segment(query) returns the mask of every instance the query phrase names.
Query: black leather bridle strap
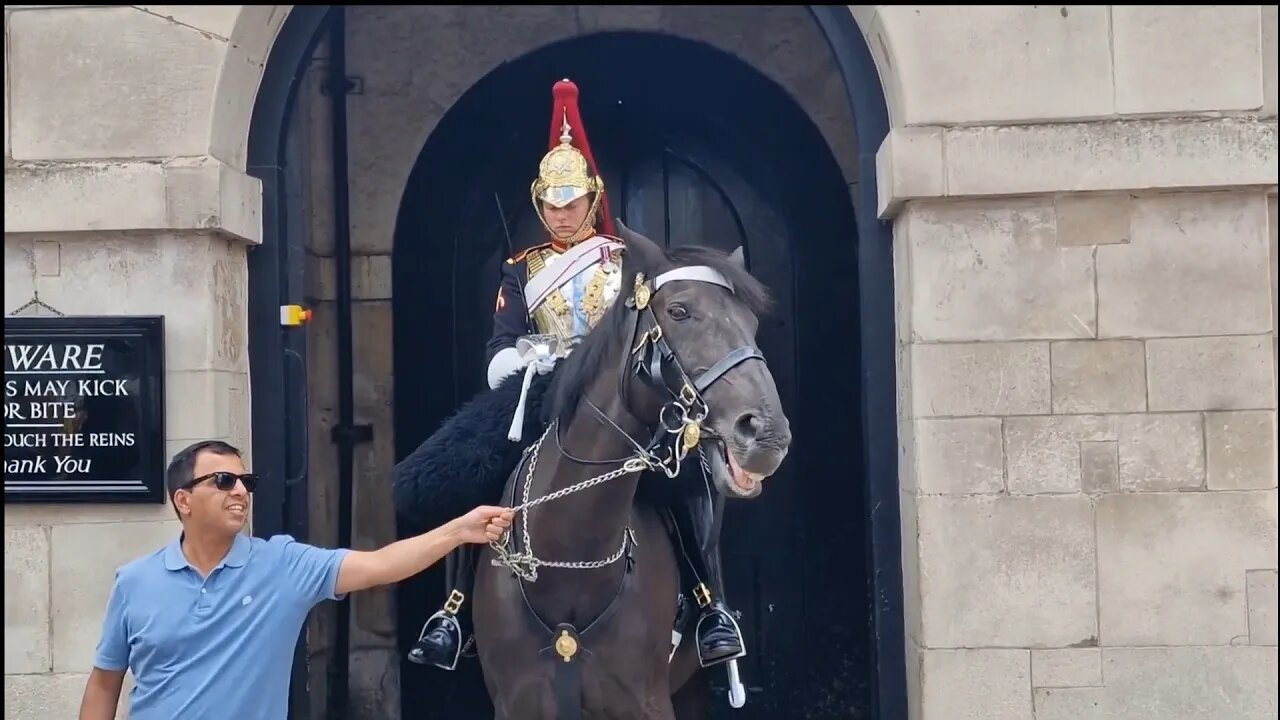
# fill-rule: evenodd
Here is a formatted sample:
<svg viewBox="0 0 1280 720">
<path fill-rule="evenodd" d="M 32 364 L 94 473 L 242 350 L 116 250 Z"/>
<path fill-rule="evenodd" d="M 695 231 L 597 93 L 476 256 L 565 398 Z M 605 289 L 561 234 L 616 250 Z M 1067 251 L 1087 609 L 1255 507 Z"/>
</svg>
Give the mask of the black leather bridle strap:
<svg viewBox="0 0 1280 720">
<path fill-rule="evenodd" d="M 704 392 L 710 385 L 734 367 L 750 359 L 766 360 L 757 348 L 744 346 L 733 350 L 694 380 L 694 388 L 700 393 Z"/>
</svg>

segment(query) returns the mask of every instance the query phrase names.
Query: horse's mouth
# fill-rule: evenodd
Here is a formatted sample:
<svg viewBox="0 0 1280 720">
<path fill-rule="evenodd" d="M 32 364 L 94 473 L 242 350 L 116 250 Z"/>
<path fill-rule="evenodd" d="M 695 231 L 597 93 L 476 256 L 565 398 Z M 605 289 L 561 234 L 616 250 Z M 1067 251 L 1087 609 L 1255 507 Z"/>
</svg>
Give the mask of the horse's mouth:
<svg viewBox="0 0 1280 720">
<path fill-rule="evenodd" d="M 707 453 L 713 478 L 718 488 L 725 494 L 744 499 L 755 498 L 761 494 L 766 476 L 758 473 L 751 473 L 744 470 L 723 441 L 713 440 L 706 444 L 710 446 Z"/>
</svg>

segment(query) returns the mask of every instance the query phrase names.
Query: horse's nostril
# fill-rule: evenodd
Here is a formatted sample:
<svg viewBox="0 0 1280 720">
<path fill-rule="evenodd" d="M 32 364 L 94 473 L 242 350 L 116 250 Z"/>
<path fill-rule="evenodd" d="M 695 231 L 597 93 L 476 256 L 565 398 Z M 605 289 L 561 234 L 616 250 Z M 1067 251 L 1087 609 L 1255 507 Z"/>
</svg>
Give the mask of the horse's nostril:
<svg viewBox="0 0 1280 720">
<path fill-rule="evenodd" d="M 735 432 L 740 440 L 744 442 L 752 442 L 759 436 L 764 424 L 757 416 L 751 413 L 745 413 L 738 418 L 734 426 Z"/>
</svg>

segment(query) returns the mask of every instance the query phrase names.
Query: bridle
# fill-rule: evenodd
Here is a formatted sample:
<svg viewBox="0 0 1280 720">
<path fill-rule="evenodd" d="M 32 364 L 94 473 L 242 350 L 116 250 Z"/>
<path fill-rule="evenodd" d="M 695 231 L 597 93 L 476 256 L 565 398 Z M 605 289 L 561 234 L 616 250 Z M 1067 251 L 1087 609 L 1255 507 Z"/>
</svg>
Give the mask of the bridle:
<svg viewBox="0 0 1280 720">
<path fill-rule="evenodd" d="M 604 560 L 581 562 L 555 562 L 536 559 L 531 548 L 526 510 L 625 475 L 646 470 L 661 470 L 669 479 L 678 476 L 683 460 L 709 430 L 702 427 L 710 410 L 702 394 L 729 371 L 748 360 L 766 361 L 761 351 L 752 345 L 735 348 L 695 378 L 689 376 L 666 339 L 652 307 L 653 297 L 669 283 L 682 280 L 716 284 L 734 293 L 733 285 L 718 271 L 708 266 L 685 266 L 662 273 L 649 281 L 642 272 L 636 274 L 632 292 L 624 301 L 630 311 L 629 351 L 623 352 L 619 376 L 619 392 L 625 407 L 629 407 L 629 380 L 634 376 L 659 393 L 671 396 L 660 408 L 658 423 L 649 442 L 643 446 L 585 397 L 591 408 L 630 441 L 636 452 L 628 457 L 606 461 L 582 461 L 567 454 L 555 435 L 561 453 L 573 461 L 595 464 L 622 464 L 619 468 L 533 500 L 528 499 L 539 450 L 548 436 L 558 432 L 558 420 L 551 421 L 541 437 L 525 450 L 521 463 L 525 471 L 522 503 L 515 505 L 515 485 L 511 491 L 512 511 L 521 512 L 524 552 L 508 549 L 510 533 L 490 545 L 497 557 L 492 564 L 507 567 L 526 581 L 536 581 L 538 566 L 574 569 L 593 569 L 608 566 L 625 556 L 634 540 L 631 528 L 625 528 L 620 550 Z"/>
<path fill-rule="evenodd" d="M 661 469 L 670 479 L 679 474 L 681 462 L 709 430 L 701 426 L 710 412 L 702 393 L 740 363 L 755 359 L 765 362 L 763 354 L 755 346 L 742 346 L 732 350 L 695 378 L 691 378 L 668 343 L 653 311 L 652 299 L 667 283 L 684 280 L 712 283 L 734 292 L 733 286 L 721 273 L 707 266 L 689 266 L 674 269 L 655 277 L 650 288 L 643 273 L 637 273 L 633 292 L 626 300 L 627 307 L 632 308 L 630 353 L 624 355 L 619 375 L 619 393 L 626 407 L 630 407 L 627 378 L 634 376 L 659 393 L 666 393 L 671 399 L 661 406 L 658 424 L 644 453 L 653 461 L 650 469 Z"/>
</svg>

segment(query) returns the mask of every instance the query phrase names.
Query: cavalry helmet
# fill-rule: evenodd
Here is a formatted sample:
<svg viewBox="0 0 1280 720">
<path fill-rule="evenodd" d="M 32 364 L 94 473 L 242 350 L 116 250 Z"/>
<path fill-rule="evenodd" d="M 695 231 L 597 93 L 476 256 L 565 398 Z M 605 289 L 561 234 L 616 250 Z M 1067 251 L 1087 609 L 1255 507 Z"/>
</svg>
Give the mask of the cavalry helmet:
<svg viewBox="0 0 1280 720">
<path fill-rule="evenodd" d="M 599 210 L 603 210 L 601 219 L 604 233 L 614 235 L 613 224 L 604 191 L 604 182 L 593 158 L 578 106 L 579 89 L 572 81 L 565 79 L 554 84 L 549 146 L 549 150 L 540 161 L 538 175 L 531 185 L 531 196 L 539 217 L 545 226 L 546 222 L 539 204 L 544 201 L 554 207 L 563 207 L 583 196 L 593 194 L 592 206 L 583 229 L 589 227 Z"/>
</svg>

